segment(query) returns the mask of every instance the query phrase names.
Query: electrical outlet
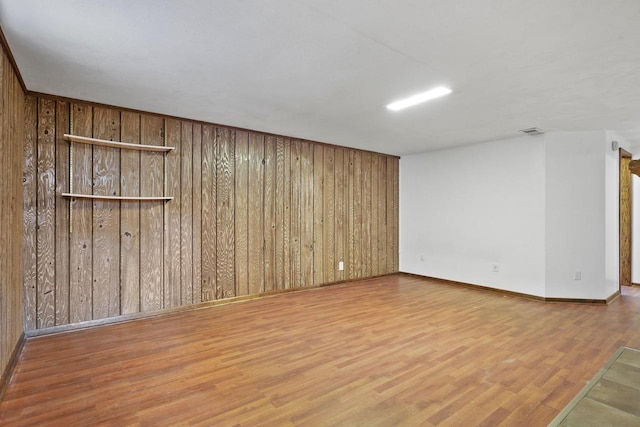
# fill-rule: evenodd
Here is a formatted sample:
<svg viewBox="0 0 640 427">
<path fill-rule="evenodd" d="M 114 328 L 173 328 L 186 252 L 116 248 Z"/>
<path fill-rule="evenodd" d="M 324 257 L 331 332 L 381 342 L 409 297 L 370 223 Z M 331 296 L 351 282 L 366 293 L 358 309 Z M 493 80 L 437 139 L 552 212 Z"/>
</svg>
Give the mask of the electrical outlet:
<svg viewBox="0 0 640 427">
<path fill-rule="evenodd" d="M 493 270 L 494 274 L 495 272 L 499 272 L 499 266 L 497 264 L 493 264 Z"/>
<path fill-rule="evenodd" d="M 581 271 L 575 271 L 574 274 L 574 280 L 581 280 Z"/>
<path fill-rule="evenodd" d="M 425 259 L 424 254 L 420 254 L 420 261 L 423 262 L 424 262 Z"/>
<path fill-rule="evenodd" d="M 343 271 L 344 269 L 344 263 L 343 261 L 339 261 L 338 265 L 338 269 L 339 271 Z"/>
</svg>

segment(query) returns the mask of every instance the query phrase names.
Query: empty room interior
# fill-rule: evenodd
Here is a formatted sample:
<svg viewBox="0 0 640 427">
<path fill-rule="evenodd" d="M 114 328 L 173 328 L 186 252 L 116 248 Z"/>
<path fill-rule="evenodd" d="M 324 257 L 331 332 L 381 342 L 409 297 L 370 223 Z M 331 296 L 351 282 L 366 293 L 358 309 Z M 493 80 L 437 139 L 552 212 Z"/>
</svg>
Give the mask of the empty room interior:
<svg viewBox="0 0 640 427">
<path fill-rule="evenodd" d="M 0 425 L 397 426 L 453 426 L 640 425 L 640 48 L 640 2 L 634 0 L 488 1 L 182 0 L 0 0 L 0 373 Z"/>
</svg>

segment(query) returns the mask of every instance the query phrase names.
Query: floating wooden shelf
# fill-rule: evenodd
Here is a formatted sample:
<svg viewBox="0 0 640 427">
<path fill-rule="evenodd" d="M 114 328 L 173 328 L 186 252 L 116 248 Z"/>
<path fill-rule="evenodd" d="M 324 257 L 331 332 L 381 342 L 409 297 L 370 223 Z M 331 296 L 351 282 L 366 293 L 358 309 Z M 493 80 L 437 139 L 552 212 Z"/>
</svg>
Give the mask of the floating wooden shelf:
<svg viewBox="0 0 640 427">
<path fill-rule="evenodd" d="M 158 196 L 160 197 L 142 196 L 138 197 L 134 196 L 121 196 L 95 195 L 72 193 L 62 193 L 62 197 L 92 199 L 113 200 L 138 201 L 169 201 L 173 200 L 173 197 L 166 197 Z"/>
<path fill-rule="evenodd" d="M 64 138 L 69 141 L 72 142 L 110 147 L 123 149 L 127 149 L 143 151 L 166 152 L 173 151 L 176 147 L 147 145 L 127 143 L 92 138 L 73 135 L 68 134 L 64 134 Z"/>
</svg>

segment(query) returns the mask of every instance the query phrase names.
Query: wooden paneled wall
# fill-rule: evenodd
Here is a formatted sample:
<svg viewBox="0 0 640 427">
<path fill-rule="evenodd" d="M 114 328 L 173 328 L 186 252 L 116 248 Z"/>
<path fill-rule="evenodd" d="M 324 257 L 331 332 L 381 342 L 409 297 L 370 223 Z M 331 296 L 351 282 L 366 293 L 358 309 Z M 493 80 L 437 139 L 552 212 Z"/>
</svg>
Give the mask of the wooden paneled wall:
<svg viewBox="0 0 640 427">
<path fill-rule="evenodd" d="M 23 330 L 22 254 L 20 250 L 22 239 L 22 142 L 24 138 L 23 116 L 25 96 L 17 76 L 4 50 L 0 48 L 0 194 L 1 198 L 0 203 L 0 375 L 4 372 Z"/>
<path fill-rule="evenodd" d="M 28 330 L 140 312 L 144 312 L 289 288 L 296 288 L 398 272 L 398 159 L 390 156 L 247 131 L 46 98 L 28 96 L 25 106 L 25 258 L 26 326 Z M 164 154 L 73 144 L 73 166 L 70 170 L 70 144 L 63 139 L 64 132 L 78 135 L 134 143 L 175 146 L 177 150 Z M 71 177 L 74 192 L 105 195 L 174 196 L 173 202 L 72 200 L 62 198 L 60 193 L 68 191 Z M 344 261 L 344 271 L 338 270 L 338 262 Z"/>
</svg>

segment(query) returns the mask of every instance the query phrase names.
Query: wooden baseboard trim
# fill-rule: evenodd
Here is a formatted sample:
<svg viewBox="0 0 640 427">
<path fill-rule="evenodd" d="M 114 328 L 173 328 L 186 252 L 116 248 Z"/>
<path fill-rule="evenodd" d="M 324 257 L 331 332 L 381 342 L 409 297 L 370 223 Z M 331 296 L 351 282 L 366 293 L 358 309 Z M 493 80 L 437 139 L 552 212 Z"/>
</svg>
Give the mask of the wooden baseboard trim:
<svg viewBox="0 0 640 427">
<path fill-rule="evenodd" d="M 608 305 L 610 300 L 613 301 L 613 295 L 605 299 L 591 299 L 569 298 L 564 298 L 548 297 L 544 298 L 544 302 L 553 303 L 570 303 L 579 304 L 602 305 Z"/>
<path fill-rule="evenodd" d="M 420 275 L 412 273 L 401 272 L 400 274 L 412 277 L 430 280 L 440 283 L 454 285 L 474 289 L 493 292 L 508 296 L 523 298 L 540 302 L 549 303 L 572 303 L 581 304 L 604 305 L 608 305 L 609 304 L 620 296 L 620 292 L 617 291 L 606 299 L 589 299 L 567 298 L 544 297 L 523 293 L 506 290 L 479 285 L 427 276 Z"/>
<path fill-rule="evenodd" d="M 630 285 L 635 286 L 639 286 L 640 288 L 640 283 L 635 283 L 635 282 Z"/>
<path fill-rule="evenodd" d="M 608 305 L 610 304 L 621 296 L 621 292 L 619 290 L 615 292 L 606 299 L 606 304 Z"/>
<path fill-rule="evenodd" d="M 392 275 L 398 273 L 390 273 L 388 274 L 378 275 L 369 277 L 331 282 L 318 285 L 295 288 L 275 290 L 253 295 L 242 296 L 193 304 L 150 312 L 123 315 L 102 319 L 92 320 L 33 330 L 29 331 L 25 331 L 24 335 L 28 339 L 44 336 L 70 332 L 78 330 L 122 323 L 140 320 L 209 308 L 216 306 L 248 301 L 256 299 L 273 297 L 278 295 L 296 292 L 311 291 L 331 286 L 342 285 L 369 280 Z"/>
<path fill-rule="evenodd" d="M 4 370 L 0 379 L 0 402 L 3 399 L 5 391 L 8 386 L 12 376 L 13 372 L 23 350 L 26 340 L 26 336 L 24 332 L 23 332 L 15 346 L 10 359 L 7 365 Z"/>
</svg>

